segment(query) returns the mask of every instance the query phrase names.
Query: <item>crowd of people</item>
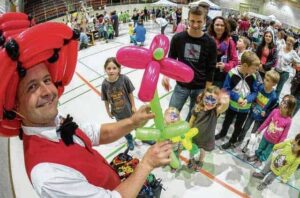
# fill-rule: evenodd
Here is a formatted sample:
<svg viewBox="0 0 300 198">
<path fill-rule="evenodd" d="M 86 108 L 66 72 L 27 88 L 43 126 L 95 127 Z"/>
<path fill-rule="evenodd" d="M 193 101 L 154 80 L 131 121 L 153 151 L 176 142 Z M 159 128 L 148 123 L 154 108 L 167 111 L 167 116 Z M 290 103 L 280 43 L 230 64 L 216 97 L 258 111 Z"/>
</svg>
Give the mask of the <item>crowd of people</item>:
<svg viewBox="0 0 300 198">
<path fill-rule="evenodd" d="M 234 122 L 234 130 L 228 142 L 222 145 L 221 149 L 233 149 L 238 153 L 246 146 L 244 142 L 249 141 L 247 134 L 251 127 L 251 134 L 255 134 L 256 140 L 260 142 L 251 155 L 246 155 L 245 160 L 259 168 L 265 161 L 266 167 L 261 174 L 266 175 L 266 170 L 272 170 L 276 176 L 282 176 L 284 183 L 295 172 L 299 163 L 298 155 L 299 137 L 292 141 L 286 140 L 291 125 L 292 119 L 299 109 L 299 67 L 300 63 L 298 41 L 295 35 L 281 27 L 276 22 L 270 22 L 269 26 L 263 21 L 255 19 L 248 20 L 248 16 L 242 16 L 240 20 L 230 16 L 226 18 L 219 16 L 211 19 L 207 16 L 209 5 L 204 2 L 195 7 L 190 8 L 187 23 L 180 31 L 175 31 L 181 24 L 173 23 L 173 36 L 171 42 L 169 57 L 185 63 L 194 70 L 194 79 L 189 83 L 177 82 L 170 100 L 169 107 L 181 111 L 183 106 L 189 97 L 189 112 L 186 119 L 192 127 L 197 127 L 200 132 L 193 140 L 198 146 L 200 151 L 199 157 L 192 155 L 187 166 L 196 170 L 205 164 L 205 153 L 212 151 L 215 147 L 215 141 L 224 139 L 228 133 L 230 125 Z M 284 144 L 290 146 L 291 152 L 286 156 L 279 155 L 281 159 L 286 161 L 278 165 L 278 158 L 272 157 L 277 144 Z M 289 95 L 281 95 L 281 91 L 290 76 L 295 76 L 291 82 L 292 89 Z M 221 131 L 215 135 L 217 119 L 224 119 Z M 162 84 L 167 91 L 171 89 L 168 77 L 163 77 Z M 261 190 L 273 181 L 274 177 L 265 180 L 257 189 Z M 159 24 L 164 24 L 161 20 L 167 17 L 156 15 L 155 17 Z M 171 23 L 179 21 L 171 13 Z M 136 18 L 138 27 L 142 22 L 142 18 Z M 164 25 L 160 25 L 162 34 L 164 34 Z M 292 161 L 284 160 L 290 157 L 296 160 Z M 124 90 L 128 92 L 129 87 L 125 85 Z M 228 98 L 222 92 L 228 92 Z M 283 170 L 289 171 L 283 175 Z M 257 178 L 257 172 L 252 175 Z"/>
</svg>

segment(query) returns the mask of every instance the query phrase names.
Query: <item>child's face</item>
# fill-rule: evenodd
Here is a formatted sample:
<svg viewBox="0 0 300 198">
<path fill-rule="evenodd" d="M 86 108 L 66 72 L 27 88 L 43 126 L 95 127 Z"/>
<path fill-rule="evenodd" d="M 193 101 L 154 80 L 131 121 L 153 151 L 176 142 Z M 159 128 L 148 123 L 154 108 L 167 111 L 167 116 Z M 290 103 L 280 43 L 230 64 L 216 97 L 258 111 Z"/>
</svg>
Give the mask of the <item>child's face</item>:
<svg viewBox="0 0 300 198">
<path fill-rule="evenodd" d="M 212 93 L 206 92 L 203 98 L 203 100 L 204 106 L 206 110 L 210 110 L 216 107 L 218 102 L 218 96 L 216 94 Z"/>
<path fill-rule="evenodd" d="M 280 113 L 283 115 L 286 115 L 288 111 L 288 98 L 283 98 L 281 102 L 280 103 L 280 107 L 279 105 L 280 109 Z"/>
<path fill-rule="evenodd" d="M 295 153 L 300 151 L 300 144 L 299 146 L 295 140 L 293 140 L 292 143 L 292 149 Z"/>
<path fill-rule="evenodd" d="M 240 50 L 241 49 L 245 49 L 245 45 L 243 39 L 240 38 L 237 42 L 236 48 Z"/>
<path fill-rule="evenodd" d="M 247 67 L 247 74 L 251 75 L 255 73 L 256 71 L 257 73 L 258 67 L 259 66 L 253 65 L 249 65 L 251 66 Z"/>
<path fill-rule="evenodd" d="M 269 89 L 273 87 L 274 85 L 275 87 L 275 84 L 270 77 L 266 75 L 264 79 L 264 84 L 265 88 L 268 88 Z"/>
<path fill-rule="evenodd" d="M 167 124 L 175 123 L 180 120 L 180 116 L 178 110 L 174 109 L 167 109 L 164 116 L 165 122 Z"/>
<path fill-rule="evenodd" d="M 105 69 L 106 74 L 107 72 L 108 78 L 111 82 L 112 81 L 116 80 L 118 77 L 120 73 L 120 69 L 117 66 L 117 65 L 112 62 L 110 62 Z"/>
</svg>

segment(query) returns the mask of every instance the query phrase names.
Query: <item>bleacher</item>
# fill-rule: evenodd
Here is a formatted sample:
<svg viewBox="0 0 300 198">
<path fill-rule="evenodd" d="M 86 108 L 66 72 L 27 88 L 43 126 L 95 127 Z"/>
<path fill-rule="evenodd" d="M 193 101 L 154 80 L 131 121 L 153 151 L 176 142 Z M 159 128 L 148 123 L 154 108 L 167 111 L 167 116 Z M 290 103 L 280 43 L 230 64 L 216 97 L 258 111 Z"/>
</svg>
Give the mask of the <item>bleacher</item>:
<svg viewBox="0 0 300 198">
<path fill-rule="evenodd" d="M 25 13 L 33 15 L 37 23 L 46 21 L 65 15 L 67 11 L 68 12 L 70 13 L 75 12 L 79 10 L 81 6 L 81 1 L 79 0 L 67 0 L 69 1 L 63 0 L 26 0 L 24 1 L 25 5 Z M 107 1 L 105 0 L 87 0 L 85 1 L 87 5 L 87 6 L 91 6 L 95 10 L 100 9 L 98 8 L 104 5 L 105 5 Z"/>
<path fill-rule="evenodd" d="M 25 13 L 30 14 L 32 14 L 37 22 L 42 22 L 56 18 L 61 16 L 65 14 L 67 11 L 66 3 L 62 0 L 28 0 L 26 1 L 25 2 Z"/>
</svg>

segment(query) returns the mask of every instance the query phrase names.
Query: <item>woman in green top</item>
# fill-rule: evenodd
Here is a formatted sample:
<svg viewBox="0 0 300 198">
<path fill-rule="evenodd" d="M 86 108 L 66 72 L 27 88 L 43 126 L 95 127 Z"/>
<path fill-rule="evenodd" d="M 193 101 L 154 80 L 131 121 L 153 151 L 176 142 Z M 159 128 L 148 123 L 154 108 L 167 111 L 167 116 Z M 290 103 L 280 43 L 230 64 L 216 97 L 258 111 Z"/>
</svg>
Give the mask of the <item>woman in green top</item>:
<svg viewBox="0 0 300 198">
<path fill-rule="evenodd" d="M 282 180 L 282 182 L 286 183 L 290 177 L 297 169 L 297 168 L 300 164 L 300 133 L 298 134 L 297 134 L 294 140 L 288 140 L 281 143 L 275 145 L 273 148 L 272 158 L 269 158 L 269 159 L 266 164 L 262 171 L 260 173 L 254 172 L 252 176 L 259 179 L 264 179 L 264 181 L 256 188 L 261 191 L 267 187 L 267 185 L 268 185 L 272 183 L 276 177 L 280 176 Z"/>
</svg>

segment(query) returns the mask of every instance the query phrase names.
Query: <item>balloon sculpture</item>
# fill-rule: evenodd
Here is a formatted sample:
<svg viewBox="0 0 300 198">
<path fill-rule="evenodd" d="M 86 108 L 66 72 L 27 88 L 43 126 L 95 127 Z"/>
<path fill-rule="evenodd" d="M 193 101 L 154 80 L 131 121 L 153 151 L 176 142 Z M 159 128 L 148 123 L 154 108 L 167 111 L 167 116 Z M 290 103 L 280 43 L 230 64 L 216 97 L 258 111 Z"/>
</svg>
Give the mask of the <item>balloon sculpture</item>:
<svg viewBox="0 0 300 198">
<path fill-rule="evenodd" d="M 136 138 L 143 140 L 150 140 L 161 141 L 166 139 L 170 139 L 176 142 L 180 142 L 184 143 L 185 147 L 196 152 L 196 148 L 192 146 L 191 138 L 195 135 L 195 128 L 191 131 L 188 123 L 183 120 L 167 126 L 164 125 L 163 115 L 156 89 L 160 73 L 161 73 L 177 81 L 184 82 L 190 82 L 194 76 L 193 70 L 185 64 L 170 58 L 166 58 L 169 48 L 169 39 L 164 35 L 156 35 L 153 39 L 149 49 L 133 46 L 122 47 L 117 53 L 116 58 L 119 63 L 125 66 L 136 69 L 145 69 L 140 89 L 138 95 L 140 99 L 145 102 L 150 102 L 151 111 L 155 113 L 155 128 L 140 128 L 136 130 Z M 180 162 L 173 151 L 171 154 L 171 162 L 170 164 L 172 168 L 179 168 Z"/>
</svg>

